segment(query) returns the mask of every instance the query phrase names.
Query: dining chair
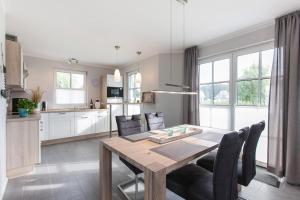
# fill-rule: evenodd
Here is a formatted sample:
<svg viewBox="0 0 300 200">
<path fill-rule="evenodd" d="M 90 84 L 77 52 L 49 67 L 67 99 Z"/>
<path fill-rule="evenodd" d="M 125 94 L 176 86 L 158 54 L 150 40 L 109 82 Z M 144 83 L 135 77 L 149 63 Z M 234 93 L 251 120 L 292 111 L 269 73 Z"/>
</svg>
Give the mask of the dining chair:
<svg viewBox="0 0 300 200">
<path fill-rule="evenodd" d="M 263 131 L 265 127 L 265 121 L 261 121 L 260 123 L 254 124 L 250 127 L 250 130 L 249 135 L 245 142 L 243 149 L 243 151 L 242 160 L 238 159 L 238 184 L 245 186 L 248 186 L 251 181 L 252 181 L 256 174 L 256 150 L 257 146 L 260 136 Z M 197 161 L 197 165 L 202 167 L 212 172 L 213 170 L 213 166 L 215 161 L 216 155 L 214 152 L 212 152 Z"/>
<path fill-rule="evenodd" d="M 141 119 L 141 115 L 132 115 L 131 119 L 127 119 L 126 116 L 116 116 L 117 127 L 118 129 L 118 134 L 120 137 L 125 136 L 136 134 L 138 134 L 142 132 Z M 120 157 L 118 158 L 135 174 L 135 178 L 124 183 L 118 185 L 119 190 L 120 190 L 127 199 L 131 199 L 126 193 L 123 188 L 126 186 L 130 185 L 135 184 L 135 200 L 137 195 L 138 189 L 138 183 L 139 179 L 138 175 L 142 173 L 143 173 L 143 171 L 137 168 L 128 162 L 124 159 Z"/>
<path fill-rule="evenodd" d="M 190 200 L 232 200 L 236 199 L 237 195 L 237 163 L 238 159 L 244 140 L 244 138 L 236 132 L 232 132 L 224 135 L 219 146 L 216 157 L 216 161 L 214 164 L 214 170 L 215 171 L 211 172 L 195 164 L 189 164 L 185 166 L 174 171 L 167 175 L 167 188 L 183 198 Z M 245 131 L 244 129 L 239 132 Z"/>
<path fill-rule="evenodd" d="M 148 131 L 160 129 L 164 129 L 165 127 L 164 118 L 164 114 L 161 112 L 157 112 L 155 113 L 145 113 L 145 115 L 147 126 Z"/>
</svg>

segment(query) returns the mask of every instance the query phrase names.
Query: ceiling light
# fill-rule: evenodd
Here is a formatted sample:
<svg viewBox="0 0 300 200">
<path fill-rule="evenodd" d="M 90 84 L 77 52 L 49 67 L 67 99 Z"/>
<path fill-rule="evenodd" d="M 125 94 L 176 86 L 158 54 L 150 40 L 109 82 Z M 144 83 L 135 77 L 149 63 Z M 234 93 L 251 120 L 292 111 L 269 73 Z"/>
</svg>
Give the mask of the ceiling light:
<svg viewBox="0 0 300 200">
<path fill-rule="evenodd" d="M 121 80 L 120 70 L 119 70 L 117 66 L 118 64 L 118 51 L 120 48 L 120 46 L 115 46 L 116 52 L 116 67 L 114 73 L 114 79 L 116 82 L 120 82 Z"/>
<path fill-rule="evenodd" d="M 70 58 L 66 61 L 70 64 L 77 64 L 80 62 L 75 58 Z"/>
</svg>

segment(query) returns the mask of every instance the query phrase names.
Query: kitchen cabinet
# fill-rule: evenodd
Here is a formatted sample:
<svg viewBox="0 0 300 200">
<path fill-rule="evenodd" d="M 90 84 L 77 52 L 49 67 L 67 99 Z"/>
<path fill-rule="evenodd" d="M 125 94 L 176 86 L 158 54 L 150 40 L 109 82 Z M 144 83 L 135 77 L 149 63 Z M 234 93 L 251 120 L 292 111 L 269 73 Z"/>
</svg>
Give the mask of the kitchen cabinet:
<svg viewBox="0 0 300 200">
<path fill-rule="evenodd" d="M 107 74 L 107 80 L 106 78 L 107 82 L 107 87 L 123 87 L 123 78 L 121 75 L 120 81 L 115 81 L 114 77 L 115 76 L 111 74 Z"/>
<path fill-rule="evenodd" d="M 21 47 L 19 42 L 16 41 L 6 40 L 6 66 L 7 70 L 6 77 L 6 82 L 7 88 L 20 89 L 25 89 L 26 82 L 25 80 L 28 75 L 25 65 L 23 61 L 23 56 Z"/>
<path fill-rule="evenodd" d="M 6 135 L 6 162 L 7 178 L 13 178 L 18 176 L 23 175 L 33 170 L 35 164 L 39 163 L 40 148 L 39 129 L 39 116 L 32 116 L 25 118 L 18 118 L 14 116 L 12 119 L 7 119 L 7 123 L 6 126 L 7 130 Z"/>
<path fill-rule="evenodd" d="M 109 130 L 109 113 L 106 109 L 105 111 L 100 111 L 96 112 L 95 119 L 95 133 L 108 132 Z"/>
<path fill-rule="evenodd" d="M 84 135 L 88 134 L 95 133 L 95 120 L 96 112 L 76 112 L 75 115 L 75 136 L 80 135 Z"/>
<path fill-rule="evenodd" d="M 49 113 L 49 138 L 47 139 L 56 139 L 68 137 L 71 137 L 75 135 L 74 132 L 74 112 L 60 112 L 56 113 Z"/>
</svg>

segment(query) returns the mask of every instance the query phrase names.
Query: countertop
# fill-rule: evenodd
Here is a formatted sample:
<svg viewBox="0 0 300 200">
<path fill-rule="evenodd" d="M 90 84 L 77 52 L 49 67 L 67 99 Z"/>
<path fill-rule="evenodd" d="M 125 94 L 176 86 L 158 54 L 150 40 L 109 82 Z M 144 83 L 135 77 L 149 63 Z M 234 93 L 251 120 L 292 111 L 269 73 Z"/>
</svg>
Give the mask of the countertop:
<svg viewBox="0 0 300 200">
<path fill-rule="evenodd" d="M 23 117 L 23 118 L 18 115 L 7 115 L 6 121 L 9 122 L 25 121 L 41 120 L 39 119 L 41 118 L 40 114 L 31 114 L 27 117 Z"/>
<path fill-rule="evenodd" d="M 98 111 L 106 111 L 109 109 L 98 109 L 82 108 L 70 108 L 68 109 L 49 109 L 45 111 L 40 111 L 40 113 L 50 113 L 65 112 L 83 112 Z"/>
</svg>

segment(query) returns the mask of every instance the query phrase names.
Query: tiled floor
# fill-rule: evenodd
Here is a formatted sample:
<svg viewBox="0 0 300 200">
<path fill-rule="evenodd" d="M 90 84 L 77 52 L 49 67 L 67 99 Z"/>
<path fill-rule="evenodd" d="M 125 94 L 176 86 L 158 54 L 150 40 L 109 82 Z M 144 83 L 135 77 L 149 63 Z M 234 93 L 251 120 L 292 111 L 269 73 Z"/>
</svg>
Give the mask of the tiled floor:
<svg viewBox="0 0 300 200">
<path fill-rule="evenodd" d="M 99 199 L 99 164 L 98 162 L 99 140 L 89 140 L 85 141 L 75 142 L 49 146 L 42 148 L 42 164 L 36 167 L 34 172 L 26 176 L 9 180 L 4 198 L 4 200 L 84 200 L 82 199 L 90 200 Z M 300 188 L 284 184 L 278 189 L 257 181 L 253 181 L 250 185 L 242 190 L 241 196 L 250 200 L 256 200 L 260 199 L 267 200 L 300 200 Z M 117 189 L 116 185 L 127 180 L 132 176 L 130 171 L 119 161 L 117 156 L 113 156 L 113 200 L 125 199 Z M 182 199 L 169 191 L 167 193 L 167 199 L 172 200 Z M 137 198 L 142 200 L 142 191 Z"/>
</svg>

